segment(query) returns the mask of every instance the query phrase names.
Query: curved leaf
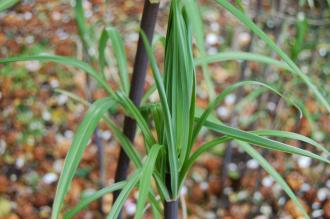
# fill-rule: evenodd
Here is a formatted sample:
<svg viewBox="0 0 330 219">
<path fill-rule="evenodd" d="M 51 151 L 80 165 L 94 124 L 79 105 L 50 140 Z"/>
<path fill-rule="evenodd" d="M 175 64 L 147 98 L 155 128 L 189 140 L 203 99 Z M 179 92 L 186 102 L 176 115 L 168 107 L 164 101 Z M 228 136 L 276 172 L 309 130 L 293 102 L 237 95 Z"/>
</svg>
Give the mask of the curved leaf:
<svg viewBox="0 0 330 219">
<path fill-rule="evenodd" d="M 115 183 L 100 190 L 87 197 L 82 199 L 74 208 L 70 210 L 64 215 L 64 219 L 70 219 L 72 218 L 83 209 L 89 205 L 92 202 L 100 198 L 109 193 L 120 190 L 125 186 L 127 182 L 125 181 L 120 181 L 122 182 Z"/>
<path fill-rule="evenodd" d="M 129 91 L 129 85 L 127 63 L 127 58 L 123 41 L 120 36 L 119 32 L 114 28 L 112 27 L 108 27 L 103 30 L 100 37 L 98 49 L 99 55 L 99 66 L 103 76 L 104 76 L 104 70 L 106 62 L 105 56 L 105 52 L 106 46 L 108 40 L 110 38 L 113 51 L 116 58 L 120 80 L 121 89 L 128 95 Z"/>
<path fill-rule="evenodd" d="M 239 146 L 247 153 L 253 158 L 258 161 L 258 162 L 273 178 L 281 187 L 293 201 L 302 213 L 304 214 L 305 218 L 310 218 L 302 205 L 299 200 L 289 186 L 281 176 L 269 163 L 266 159 L 261 156 L 259 152 L 254 149 L 253 147 L 246 143 L 241 141 L 237 141 Z"/>
<path fill-rule="evenodd" d="M 24 56 L 13 57 L 2 59 L 0 59 L 0 64 L 4 64 L 12 62 L 23 61 L 29 61 L 33 60 L 40 61 L 49 61 L 58 63 L 75 67 L 80 69 L 84 71 L 96 80 L 102 88 L 103 87 L 112 97 L 114 93 L 114 92 L 104 79 L 97 74 L 97 73 L 91 66 L 84 62 L 68 57 L 46 54 L 38 54 L 40 55 Z"/>
<path fill-rule="evenodd" d="M 57 187 L 52 210 L 53 208 L 51 219 L 57 219 L 66 193 L 81 159 L 81 158 L 90 138 L 92 135 L 99 121 L 103 115 L 109 108 L 113 106 L 114 102 L 111 98 L 104 98 L 99 100 L 92 104 L 85 116 L 74 136 L 73 141 L 66 156 L 62 173 L 61 173 Z"/>
<path fill-rule="evenodd" d="M 252 31 L 271 47 L 273 51 L 277 53 L 288 65 L 304 82 L 314 94 L 316 97 L 323 105 L 327 110 L 330 114 L 330 105 L 328 102 L 313 83 L 311 81 L 297 66 L 270 38 L 248 17 L 242 12 L 226 0 L 216 0 L 216 2 L 223 6 L 225 8 L 243 23 L 246 27 Z"/>
</svg>

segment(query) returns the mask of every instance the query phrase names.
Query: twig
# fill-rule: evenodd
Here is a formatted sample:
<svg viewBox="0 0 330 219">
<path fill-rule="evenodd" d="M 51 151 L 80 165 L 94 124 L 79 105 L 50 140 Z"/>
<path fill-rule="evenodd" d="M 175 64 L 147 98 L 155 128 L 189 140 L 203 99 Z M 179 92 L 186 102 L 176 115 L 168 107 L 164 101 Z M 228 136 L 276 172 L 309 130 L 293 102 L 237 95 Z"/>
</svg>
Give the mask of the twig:
<svg viewBox="0 0 330 219">
<path fill-rule="evenodd" d="M 138 43 L 133 72 L 129 97 L 137 107 L 140 103 L 144 92 L 144 84 L 146 75 L 146 71 L 148 63 L 146 52 L 141 36 L 140 37 Z M 140 26 L 146 35 L 150 43 L 152 41 L 156 20 L 159 8 L 159 3 L 152 3 L 148 0 L 145 0 L 141 23 Z M 121 148 L 115 176 L 115 183 L 126 179 L 128 171 L 129 163 L 130 162 L 128 157 L 123 149 Z M 124 134 L 133 142 L 135 137 L 136 129 L 136 121 L 129 117 L 125 117 L 124 124 Z M 114 202 L 120 193 L 120 191 L 114 192 Z M 122 218 L 121 213 L 117 218 Z"/>
</svg>

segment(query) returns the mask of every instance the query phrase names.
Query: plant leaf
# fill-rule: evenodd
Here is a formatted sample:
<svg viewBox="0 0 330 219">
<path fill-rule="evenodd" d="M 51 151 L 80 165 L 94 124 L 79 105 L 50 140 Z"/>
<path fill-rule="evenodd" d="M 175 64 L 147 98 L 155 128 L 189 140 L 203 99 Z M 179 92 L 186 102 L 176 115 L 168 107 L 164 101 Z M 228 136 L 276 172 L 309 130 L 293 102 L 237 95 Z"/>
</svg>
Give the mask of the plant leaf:
<svg viewBox="0 0 330 219">
<path fill-rule="evenodd" d="M 207 119 L 211 112 L 223 101 L 225 97 L 236 89 L 242 86 L 249 85 L 259 85 L 264 87 L 279 95 L 283 98 L 289 103 L 293 104 L 299 111 L 301 117 L 302 113 L 300 109 L 296 104 L 289 100 L 283 95 L 275 89 L 272 87 L 264 83 L 256 81 L 242 81 L 237 83 L 236 83 L 228 87 L 219 95 L 215 98 L 215 100 L 210 103 L 198 121 L 195 127 L 192 138 L 191 143 L 194 142 L 197 137 L 198 134 L 204 123 Z"/>
<path fill-rule="evenodd" d="M 304 214 L 305 218 L 310 218 L 304 208 L 301 204 L 299 200 L 289 186 L 277 171 L 271 166 L 267 160 L 260 155 L 258 151 L 257 151 L 251 146 L 245 142 L 239 141 L 237 141 L 239 146 L 247 153 L 253 158 L 258 161 L 258 162 L 273 178 L 281 187 L 293 201 L 302 213 Z"/>
<path fill-rule="evenodd" d="M 121 89 L 128 95 L 129 91 L 129 85 L 127 63 L 127 58 L 123 41 L 118 31 L 113 27 L 108 27 L 103 30 L 99 41 L 99 45 L 98 49 L 99 53 L 99 64 L 100 70 L 104 76 L 104 69 L 106 62 L 105 56 L 105 52 L 106 46 L 108 40 L 110 38 L 113 51 L 116 58 L 120 80 Z"/>
<path fill-rule="evenodd" d="M 4 64 L 12 62 L 23 61 L 29 61 L 33 60 L 40 61 L 49 61 L 66 65 L 72 66 L 78 68 L 82 70 L 92 77 L 98 82 L 100 86 L 104 88 L 110 96 L 114 96 L 114 93 L 110 86 L 107 83 L 91 66 L 84 62 L 68 57 L 46 54 L 38 54 L 40 55 L 24 56 L 13 57 L 2 59 L 0 59 L 0 64 Z"/>
<path fill-rule="evenodd" d="M 253 21 L 238 9 L 236 8 L 226 0 L 216 0 L 216 2 L 223 6 L 225 8 L 243 23 L 246 27 L 252 31 L 271 47 L 273 51 L 277 53 L 288 65 L 304 82 L 314 94 L 316 97 L 323 105 L 327 110 L 330 114 L 330 105 L 324 97 L 317 88 L 311 81 L 297 66 L 276 44 L 256 25 Z"/>
<path fill-rule="evenodd" d="M 109 193 L 111 193 L 118 190 L 120 190 L 128 183 L 125 181 L 120 181 L 122 182 L 115 183 L 100 190 L 92 194 L 87 197 L 82 199 L 74 208 L 70 210 L 64 215 L 64 219 L 70 219 L 72 218 L 83 209 L 89 205 L 92 202 L 100 198 Z"/>
<path fill-rule="evenodd" d="M 309 144 L 316 147 L 317 148 L 327 154 L 327 156 L 330 156 L 330 152 L 324 147 L 323 146 L 312 139 L 302 135 L 295 133 L 286 131 L 274 130 L 256 130 L 250 132 L 258 135 L 267 136 L 268 136 L 284 138 L 293 139 L 301 141 Z"/>
<path fill-rule="evenodd" d="M 0 5 L 0 12 L 5 10 L 13 6 L 19 2 L 21 0 L 1 0 Z"/>
<path fill-rule="evenodd" d="M 282 68 L 294 73 L 294 72 L 285 62 L 276 60 L 276 59 L 263 55 L 255 53 L 250 52 L 232 51 L 225 51 L 220 53 L 212 55 L 197 57 L 199 58 L 195 58 L 195 65 L 198 66 L 203 64 L 204 63 L 210 64 L 218 62 L 227 61 L 236 61 L 241 60 L 252 61 L 273 65 Z"/>
<path fill-rule="evenodd" d="M 151 148 L 147 156 L 147 158 L 144 165 L 142 169 L 142 176 L 143 176 L 140 181 L 139 188 L 139 194 L 137 202 L 136 213 L 134 219 L 138 219 L 142 218 L 144 211 L 144 206 L 149 192 L 152 175 L 154 170 L 155 162 L 158 156 L 159 152 L 162 147 L 161 145 L 156 144 L 151 147 Z"/>
<path fill-rule="evenodd" d="M 52 219 L 57 219 L 60 211 L 61 206 L 64 200 L 64 197 L 72 180 L 76 170 L 78 166 L 84 151 L 88 143 L 88 141 L 92 135 L 99 121 L 103 115 L 109 108 L 113 106 L 114 102 L 111 98 L 102 98 L 104 99 L 97 100 L 89 109 L 74 136 L 73 141 L 66 156 L 62 173 L 61 173 L 57 187 L 53 205 Z"/>
<path fill-rule="evenodd" d="M 196 40 L 196 44 L 198 49 L 200 53 L 200 57 L 205 57 L 206 55 L 206 50 L 204 42 L 205 38 L 204 33 L 204 29 L 202 17 L 199 8 L 200 8 L 197 1 L 195 0 L 187 0 L 185 3 L 185 8 L 190 21 L 191 21 L 192 29 Z M 216 95 L 214 85 L 206 62 L 201 63 L 201 64 L 203 75 L 204 78 L 206 83 L 208 92 L 210 96 L 210 100 L 214 99 Z"/>
<path fill-rule="evenodd" d="M 122 208 L 130 193 L 134 188 L 137 184 L 142 175 L 142 171 L 141 168 L 139 169 L 137 169 L 133 175 L 128 179 L 126 184 L 122 190 L 121 191 L 115 202 L 110 210 L 110 211 L 106 218 L 109 219 L 117 219 L 118 216 Z"/>
<path fill-rule="evenodd" d="M 205 125 L 207 128 L 219 133 L 226 135 L 233 138 L 233 139 L 243 141 L 250 144 L 254 144 L 258 146 L 273 150 L 276 150 L 293 154 L 305 156 L 330 164 L 330 161 L 320 156 L 308 151 L 288 145 L 280 142 L 261 137 L 255 134 L 230 127 L 224 124 L 214 123 L 206 120 Z"/>
<path fill-rule="evenodd" d="M 140 33 L 142 37 L 147 53 L 148 58 L 150 63 L 155 80 L 157 89 L 159 93 L 162 110 L 164 114 L 164 124 L 166 131 L 166 135 L 168 146 L 167 144 L 169 163 L 170 167 L 171 183 L 171 188 L 173 197 L 177 197 L 178 181 L 178 160 L 176 148 L 174 143 L 174 139 L 173 128 L 171 120 L 171 116 L 164 87 L 164 84 L 153 53 L 146 36 L 142 30 Z"/>
</svg>

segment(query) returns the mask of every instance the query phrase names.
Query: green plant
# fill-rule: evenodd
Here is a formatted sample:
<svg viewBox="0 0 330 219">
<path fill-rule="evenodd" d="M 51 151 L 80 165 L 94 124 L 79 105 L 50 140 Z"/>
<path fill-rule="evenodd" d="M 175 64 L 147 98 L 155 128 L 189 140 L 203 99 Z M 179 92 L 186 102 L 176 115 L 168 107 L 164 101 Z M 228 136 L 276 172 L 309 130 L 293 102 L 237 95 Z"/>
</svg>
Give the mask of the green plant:
<svg viewBox="0 0 330 219">
<path fill-rule="evenodd" d="M 70 58 L 44 54 L 40 55 L 1 59 L 0 63 L 29 60 L 50 61 L 72 66 L 81 69 L 97 81 L 99 85 L 108 93 L 109 97 L 100 99 L 91 104 L 72 94 L 67 95 L 87 105 L 89 109 L 75 134 L 72 144 L 66 157 L 63 170 L 59 180 L 53 205 L 52 218 L 58 218 L 67 192 L 88 142 L 99 121 L 103 119 L 112 131 L 114 135 L 134 165 L 136 169 L 127 180 L 113 184 L 84 199 L 74 208 L 64 214 L 64 218 L 71 218 L 89 203 L 107 193 L 122 190 L 106 218 L 117 218 L 124 203 L 135 186 L 140 190 L 135 218 L 142 218 L 148 200 L 154 217 L 159 219 L 163 213 L 166 218 L 177 218 L 177 200 L 189 170 L 201 154 L 218 145 L 230 141 L 237 141 L 239 146 L 258 162 L 278 183 L 304 214 L 307 219 L 309 217 L 293 192 L 277 171 L 251 145 L 273 150 L 310 157 L 330 165 L 329 160 L 314 153 L 273 140 L 266 137 L 276 137 L 293 139 L 305 142 L 314 146 L 327 155 L 330 154 L 324 147 L 311 139 L 295 133 L 273 130 L 244 131 L 228 126 L 211 115 L 212 111 L 223 101 L 225 97 L 239 87 L 250 85 L 255 86 L 260 86 L 277 94 L 299 110 L 297 104 L 287 98 L 274 88 L 264 83 L 255 81 L 242 81 L 228 87 L 211 101 L 206 110 L 201 110 L 196 107 L 196 84 L 195 65 L 209 62 L 208 60 L 246 59 L 264 62 L 282 67 L 302 78 L 323 105 L 330 111 L 329 104 L 312 83 L 307 76 L 303 74 L 290 58 L 280 49 L 242 12 L 224 0 L 216 1 L 237 17 L 250 29 L 267 43 L 282 58 L 284 62 L 277 61 L 260 55 L 235 52 L 223 53 L 213 57 L 201 57 L 194 61 L 192 51 L 192 37 L 189 18 L 185 1 L 173 0 L 171 3 L 167 34 L 165 44 L 164 76 L 162 76 L 158 67 L 151 47 L 144 33 L 141 33 L 150 63 L 160 101 L 156 103 L 145 103 L 141 108 L 137 108 L 127 95 L 126 81 L 121 82 L 119 91 L 114 90 L 107 84 L 103 74 L 98 72 L 87 63 Z M 144 138 L 146 155 L 144 160 L 131 143 L 106 113 L 110 109 L 120 106 L 127 115 L 135 119 Z M 223 136 L 205 143 L 194 152 L 192 148 L 203 126 Z M 100 62 L 101 70 L 104 65 L 104 61 L 101 57 Z M 156 184 L 155 188 L 151 186 L 152 177 Z M 159 194 L 160 200 L 155 199 L 155 194 Z M 156 137 L 152 132 L 153 127 L 156 131 Z M 102 56 L 102 47 L 98 56 Z M 103 39 L 100 44 L 104 45 Z M 125 59 L 119 62 L 124 63 Z"/>
</svg>

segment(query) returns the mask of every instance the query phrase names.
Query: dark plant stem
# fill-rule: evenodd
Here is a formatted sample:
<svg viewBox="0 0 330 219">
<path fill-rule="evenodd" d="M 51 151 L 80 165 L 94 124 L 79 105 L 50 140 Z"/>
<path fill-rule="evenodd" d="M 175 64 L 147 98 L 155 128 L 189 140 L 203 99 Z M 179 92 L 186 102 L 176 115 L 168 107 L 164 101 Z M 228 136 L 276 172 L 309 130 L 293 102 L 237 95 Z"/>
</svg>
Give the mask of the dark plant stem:
<svg viewBox="0 0 330 219">
<path fill-rule="evenodd" d="M 133 72 L 129 97 L 137 107 L 140 103 L 144 92 L 144 84 L 146 75 L 146 71 L 148 63 L 146 52 L 141 36 L 140 37 L 138 43 Z M 159 3 L 152 3 L 151 4 L 149 0 L 145 0 L 141 23 L 140 26 L 146 35 L 150 43 L 152 41 L 156 20 L 159 8 Z M 115 176 L 115 183 L 126 179 L 128 171 L 129 163 L 129 159 L 125 151 L 121 148 Z M 124 134 L 133 142 L 135 136 L 136 128 L 136 121 L 129 117 L 125 117 L 124 124 Z M 120 192 L 120 191 L 114 193 L 114 201 L 116 200 Z M 120 214 L 118 218 L 121 218 L 121 214 Z"/>
<path fill-rule="evenodd" d="M 169 201 L 164 203 L 164 219 L 177 219 L 178 217 L 178 200 L 172 200 L 174 201 Z"/>
<path fill-rule="evenodd" d="M 168 201 L 164 201 L 164 219 L 177 219 L 178 217 L 178 199 L 174 200 Z M 166 186 L 170 192 L 171 194 L 171 176 L 168 172 L 166 175 Z"/>
</svg>

